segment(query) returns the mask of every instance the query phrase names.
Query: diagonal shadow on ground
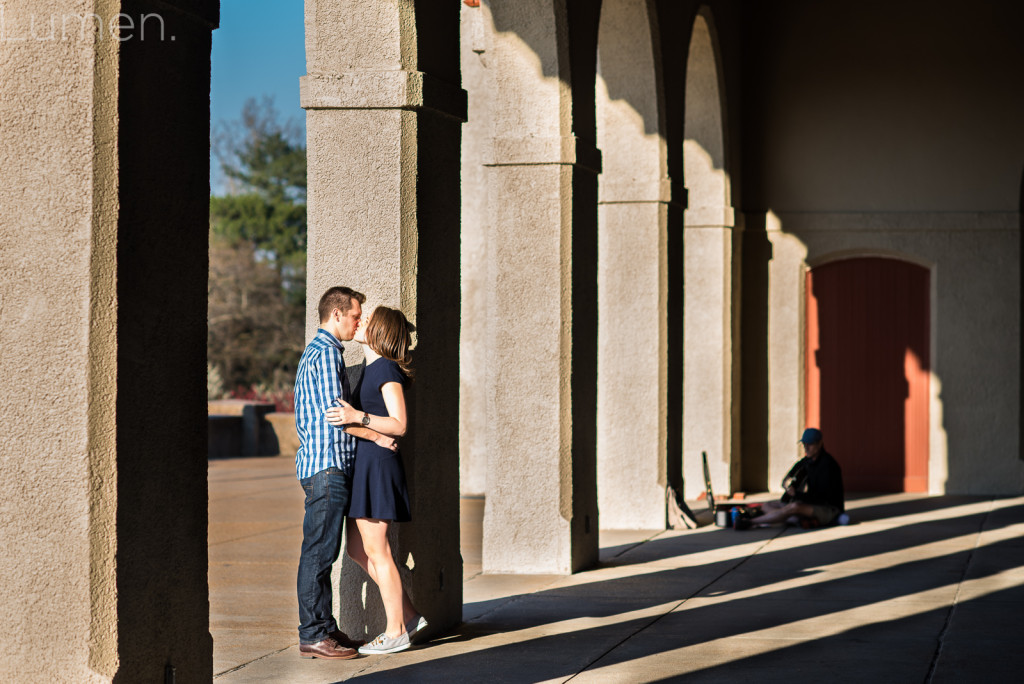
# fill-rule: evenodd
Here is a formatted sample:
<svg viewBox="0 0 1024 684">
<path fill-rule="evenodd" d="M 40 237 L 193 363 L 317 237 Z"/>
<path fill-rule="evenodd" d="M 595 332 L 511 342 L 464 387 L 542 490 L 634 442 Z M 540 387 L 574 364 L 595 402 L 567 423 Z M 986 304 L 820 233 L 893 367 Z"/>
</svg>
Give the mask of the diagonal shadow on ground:
<svg viewBox="0 0 1024 684">
<path fill-rule="evenodd" d="M 794 638 L 817 643 L 814 630 L 827 629 L 829 620 L 842 621 L 855 610 L 905 598 L 911 614 L 897 619 L 914 622 L 916 639 L 906 639 L 884 628 L 862 630 L 866 650 L 900 647 L 920 652 L 907 660 L 917 669 L 931 662 L 954 598 L 921 597 L 927 592 L 954 592 L 970 567 L 971 543 L 931 552 L 931 557 L 842 572 L 818 570 L 823 566 L 862 560 L 881 553 L 944 542 L 980 531 L 987 514 L 978 513 L 951 519 L 923 522 L 859 535 L 855 543 L 842 537 L 813 544 L 814 532 L 801 535 L 807 542 L 799 547 L 768 551 L 748 557 L 552 589 L 515 597 L 462 627 L 456 639 L 485 639 L 489 635 L 512 630 L 522 632 L 565 621 L 622 616 L 622 621 L 553 634 L 541 634 L 479 650 L 361 675 L 370 681 L 425 680 L 492 673 L 491 681 L 522 681 L 571 677 L 595 663 L 604 668 L 628 660 L 721 646 L 725 639 L 789 625 L 795 630 Z M 987 555 L 1024 563 L 1019 553 L 1003 553 L 1019 547 L 1019 539 L 989 545 Z M 678 537 L 662 541 L 656 556 L 667 558 L 689 549 Z M 1006 510 L 989 530 L 1023 519 L 1024 506 Z M 1006 564 L 974 568 L 980 578 L 1001 571 Z M 817 573 L 822 577 L 808 585 L 787 586 L 786 581 L 795 577 L 814 578 Z M 632 612 L 664 608 L 639 617 L 629 617 Z M 529 677 L 524 679 L 524 663 L 529 661 Z M 923 671 L 910 678 L 920 682 Z M 895 622 L 879 615 L 880 623 Z"/>
</svg>

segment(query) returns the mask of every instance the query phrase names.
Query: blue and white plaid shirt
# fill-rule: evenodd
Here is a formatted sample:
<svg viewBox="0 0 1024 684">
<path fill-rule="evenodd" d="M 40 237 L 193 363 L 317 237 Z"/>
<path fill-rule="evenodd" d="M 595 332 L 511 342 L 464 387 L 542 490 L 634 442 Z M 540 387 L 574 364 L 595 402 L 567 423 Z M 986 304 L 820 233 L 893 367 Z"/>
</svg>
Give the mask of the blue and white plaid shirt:
<svg viewBox="0 0 1024 684">
<path fill-rule="evenodd" d="M 298 365 L 294 394 L 296 427 L 300 443 L 296 456 L 296 471 L 298 479 L 302 480 L 333 466 L 350 473 L 355 454 L 355 438 L 338 428 L 333 427 L 326 421 L 325 413 L 337 397 L 341 397 L 347 402 L 351 400 L 342 353 L 344 348 L 333 335 L 325 330 L 319 329 L 316 336 L 305 349 Z"/>
</svg>

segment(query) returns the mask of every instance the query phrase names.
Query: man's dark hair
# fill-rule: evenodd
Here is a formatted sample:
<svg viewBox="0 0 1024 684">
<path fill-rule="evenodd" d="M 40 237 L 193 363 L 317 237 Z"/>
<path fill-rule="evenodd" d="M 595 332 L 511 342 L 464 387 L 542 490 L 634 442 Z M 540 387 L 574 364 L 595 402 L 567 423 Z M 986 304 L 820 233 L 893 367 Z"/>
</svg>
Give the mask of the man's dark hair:
<svg viewBox="0 0 1024 684">
<path fill-rule="evenodd" d="M 332 311 L 336 308 L 340 309 L 343 314 L 349 311 L 352 307 L 352 299 L 356 300 L 362 305 L 365 301 L 365 295 L 355 291 L 350 288 L 341 286 L 335 286 L 327 290 L 320 299 L 318 306 L 319 319 L 322 324 L 329 318 Z"/>
</svg>

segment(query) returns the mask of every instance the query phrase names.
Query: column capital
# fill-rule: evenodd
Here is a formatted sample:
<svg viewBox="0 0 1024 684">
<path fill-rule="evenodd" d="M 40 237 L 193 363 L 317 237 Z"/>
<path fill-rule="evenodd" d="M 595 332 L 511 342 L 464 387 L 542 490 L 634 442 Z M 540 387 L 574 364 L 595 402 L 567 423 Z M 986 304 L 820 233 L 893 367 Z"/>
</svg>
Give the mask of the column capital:
<svg viewBox="0 0 1024 684">
<path fill-rule="evenodd" d="M 483 165 L 488 166 L 564 165 L 573 165 L 597 174 L 601 173 L 602 163 L 601 151 L 590 142 L 570 135 L 562 136 L 497 137 L 493 139 L 492 161 Z"/>
<path fill-rule="evenodd" d="M 687 208 L 684 217 L 684 225 L 686 229 L 695 228 L 734 228 L 736 224 L 735 219 L 735 213 L 733 207 L 701 207 Z"/>
<path fill-rule="evenodd" d="M 372 71 L 368 70 L 331 74 L 310 74 L 300 77 L 300 102 L 303 109 L 351 109 L 360 110 L 377 109 L 430 110 L 463 122 L 467 120 L 467 95 L 466 91 L 423 72 L 395 70 Z"/>
<path fill-rule="evenodd" d="M 639 180 L 617 181 L 608 181 L 602 177 L 599 188 L 599 204 L 626 204 L 659 203 L 685 208 L 687 201 L 687 190 L 682 184 L 668 177 L 647 181 Z"/>
</svg>

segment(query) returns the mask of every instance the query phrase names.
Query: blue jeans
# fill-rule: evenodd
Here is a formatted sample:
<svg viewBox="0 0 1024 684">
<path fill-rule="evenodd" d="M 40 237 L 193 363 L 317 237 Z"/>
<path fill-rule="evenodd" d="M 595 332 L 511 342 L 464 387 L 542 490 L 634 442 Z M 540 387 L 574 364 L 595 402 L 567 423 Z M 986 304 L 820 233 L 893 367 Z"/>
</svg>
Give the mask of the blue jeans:
<svg viewBox="0 0 1024 684">
<path fill-rule="evenodd" d="M 351 481 L 349 475 L 334 466 L 299 481 L 305 493 L 305 512 L 303 524 L 303 539 L 297 577 L 297 590 L 300 622 L 299 629 L 300 644 L 311 644 L 319 642 L 338 627 L 333 615 L 331 575 L 332 566 L 339 556 L 345 512 L 351 493 Z"/>
</svg>

